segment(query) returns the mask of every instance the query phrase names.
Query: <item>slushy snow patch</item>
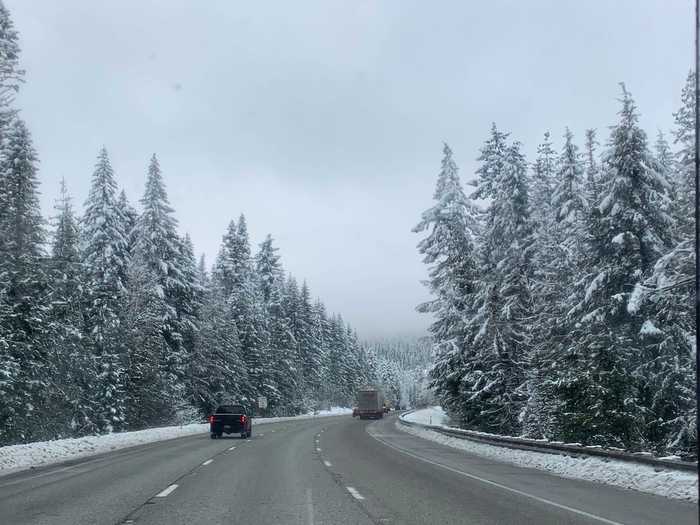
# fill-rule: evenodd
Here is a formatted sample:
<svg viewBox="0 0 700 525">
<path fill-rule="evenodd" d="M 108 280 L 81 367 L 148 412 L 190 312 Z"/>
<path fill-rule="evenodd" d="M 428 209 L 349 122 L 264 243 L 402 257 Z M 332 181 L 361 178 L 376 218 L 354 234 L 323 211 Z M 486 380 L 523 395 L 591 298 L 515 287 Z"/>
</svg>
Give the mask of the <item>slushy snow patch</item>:
<svg viewBox="0 0 700 525">
<path fill-rule="evenodd" d="M 209 424 L 196 423 L 187 425 L 155 428 L 138 431 L 63 439 L 0 447 L 0 476 L 22 470 L 95 455 L 129 447 L 199 434 L 203 434 L 209 432 Z M 334 407 L 328 410 L 298 416 L 286 417 L 253 418 L 253 426 L 281 422 L 350 414 L 352 409 Z"/>
<path fill-rule="evenodd" d="M 396 426 L 404 432 L 476 455 L 526 468 L 536 468 L 563 477 L 601 483 L 682 500 L 698 501 L 698 475 L 692 472 L 669 470 L 660 470 L 653 466 L 622 461 L 581 455 L 576 458 L 555 453 L 551 454 L 496 446 L 445 435 L 432 430 L 406 426 L 397 422 Z M 409 414 L 421 419 L 420 411 Z"/>
</svg>

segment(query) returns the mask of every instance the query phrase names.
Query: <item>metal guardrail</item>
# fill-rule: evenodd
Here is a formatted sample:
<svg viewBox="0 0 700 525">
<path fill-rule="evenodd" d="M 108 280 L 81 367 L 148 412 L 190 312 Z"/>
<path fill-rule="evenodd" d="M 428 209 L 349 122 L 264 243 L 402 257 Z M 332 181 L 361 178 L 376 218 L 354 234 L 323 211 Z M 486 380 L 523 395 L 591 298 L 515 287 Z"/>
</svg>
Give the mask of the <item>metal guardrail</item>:
<svg viewBox="0 0 700 525">
<path fill-rule="evenodd" d="M 669 459 L 663 459 L 640 453 L 632 453 L 624 451 L 593 446 L 586 446 L 575 444 L 569 444 L 506 436 L 500 436 L 438 425 L 430 425 L 404 420 L 405 416 L 414 411 L 410 411 L 400 415 L 399 420 L 402 425 L 431 430 L 444 435 L 502 447 L 575 457 L 584 456 L 598 457 L 607 460 L 617 460 L 649 465 L 661 469 L 698 472 L 698 462 Z"/>
</svg>

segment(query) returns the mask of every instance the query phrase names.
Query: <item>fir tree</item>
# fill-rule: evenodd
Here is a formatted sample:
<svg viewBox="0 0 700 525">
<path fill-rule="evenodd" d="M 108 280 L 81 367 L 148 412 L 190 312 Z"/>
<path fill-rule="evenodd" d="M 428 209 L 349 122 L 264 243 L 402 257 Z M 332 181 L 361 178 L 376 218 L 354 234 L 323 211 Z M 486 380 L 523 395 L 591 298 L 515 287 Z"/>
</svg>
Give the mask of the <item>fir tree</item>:
<svg viewBox="0 0 700 525">
<path fill-rule="evenodd" d="M 464 401 L 460 390 L 461 366 L 469 329 L 463 321 L 473 314 L 473 296 L 475 289 L 476 271 L 474 237 L 478 234 L 477 210 L 464 194 L 458 175 L 458 168 L 452 157 L 452 150 L 445 144 L 443 151 L 444 155 L 434 195 L 435 205 L 423 213 L 421 222 L 414 228 L 415 232 L 428 231 L 428 235 L 418 245 L 419 252 L 424 256 L 423 262 L 431 266 L 428 286 L 434 299 L 419 306 L 417 311 L 434 314 L 435 320 L 430 329 L 436 343 L 437 362 L 431 373 L 436 389 L 447 410 L 455 415 L 464 413 Z"/>
<path fill-rule="evenodd" d="M 45 238 L 38 197 L 37 156 L 33 147 L 30 134 L 23 121 L 15 117 L 9 125 L 0 143 L 0 178 L 2 185 L 4 209 L 0 221 L 0 287 L 3 291 L 0 322 L 3 363 L 7 363 L 6 373 L 0 405 L 0 442 L 6 443 L 16 440 L 40 439 L 42 430 L 31 424 L 30 419 L 41 414 L 42 408 L 47 406 L 46 397 L 47 380 L 50 373 L 46 340 L 46 312 L 47 279 L 43 262 L 42 246 Z"/>
<path fill-rule="evenodd" d="M 314 330 L 314 314 L 310 290 L 308 284 L 304 281 L 300 290 L 298 320 L 299 331 L 296 336 L 303 375 L 303 396 L 309 400 L 316 400 L 320 388 L 323 354 L 318 337 Z"/>
<path fill-rule="evenodd" d="M 585 133 L 586 138 L 585 147 L 585 158 L 586 188 L 588 200 L 592 204 L 597 203 L 600 190 L 598 186 L 600 174 L 600 168 L 596 158 L 598 144 L 596 137 L 596 129 L 587 129 Z"/>
<path fill-rule="evenodd" d="M 532 174 L 532 193 L 531 202 L 533 213 L 533 219 L 539 226 L 539 228 L 546 228 L 550 221 L 552 198 L 555 183 L 556 155 L 551 143 L 549 130 L 544 135 L 544 139 L 537 149 L 537 157 L 533 165 Z"/>
<path fill-rule="evenodd" d="M 144 195 L 141 201 L 143 211 L 139 217 L 135 229 L 135 242 L 132 266 L 142 265 L 145 269 L 139 271 L 153 279 L 153 294 L 161 299 L 162 306 L 154 309 L 162 314 L 161 334 L 167 346 L 163 347 L 160 356 L 160 371 L 168 380 L 163 384 L 168 390 L 162 394 L 169 399 L 171 406 L 178 406 L 182 401 L 185 394 L 182 387 L 187 356 L 183 344 L 183 334 L 185 323 L 182 303 L 189 290 L 188 285 L 194 277 L 194 267 L 193 254 L 187 253 L 177 233 L 177 222 L 173 215 L 174 211 L 170 206 L 157 157 L 153 155 L 150 162 Z"/>
<path fill-rule="evenodd" d="M 138 261 L 129 266 L 123 329 L 128 358 L 126 381 L 126 419 L 129 429 L 134 430 L 172 423 L 175 409 L 172 394 L 172 382 L 178 381 L 167 365 L 167 357 L 170 350 L 163 336 L 163 321 L 167 316 L 167 307 L 163 299 L 158 282 L 158 276 L 154 274 L 151 267 Z"/>
<path fill-rule="evenodd" d="M 121 190 L 118 199 L 118 205 L 122 213 L 124 220 L 124 230 L 126 234 L 129 255 L 133 254 L 136 233 L 135 229 L 138 219 L 138 213 L 134 207 L 130 203 L 124 190 Z"/>
<path fill-rule="evenodd" d="M 694 173 L 695 151 L 695 79 L 694 72 L 692 71 L 688 74 L 686 83 L 682 91 L 681 100 L 682 106 L 674 115 L 676 125 L 673 131 L 674 143 L 678 149 L 676 153 L 677 171 L 675 183 L 677 197 L 674 207 L 674 214 L 679 222 L 681 234 L 685 239 L 694 235 L 695 199 L 695 177 Z"/>
<path fill-rule="evenodd" d="M 215 287 L 220 288 L 230 311 L 230 317 L 236 326 L 241 347 L 241 352 L 248 374 L 249 383 L 246 387 L 245 399 L 251 402 L 259 396 L 264 382 L 265 367 L 264 362 L 264 352 L 268 334 L 264 332 L 264 312 L 258 286 L 253 270 L 249 239 L 245 217 L 241 214 L 238 224 L 231 220 L 217 259 L 214 274 Z"/>
<path fill-rule="evenodd" d="M 530 319 L 533 309 L 530 286 L 532 238 L 532 226 L 529 212 L 528 189 L 525 160 L 520 151 L 520 143 L 506 144 L 507 134 L 502 133 L 493 125 L 490 138 L 486 143 L 479 158 L 482 164 L 477 171 L 479 177 L 475 198 L 490 199 L 480 244 L 482 273 L 475 296 L 476 310 L 470 321 L 477 333 L 470 341 L 472 355 L 467 365 L 467 372 L 462 380 L 466 398 L 480 406 L 479 414 L 473 414 L 475 423 L 507 433 L 516 432 L 520 427 L 519 417 L 525 401 L 524 389 L 527 360 L 531 346 Z"/>
<path fill-rule="evenodd" d="M 284 281 L 280 279 L 274 282 L 266 309 L 267 325 L 266 332 L 269 336 L 269 350 L 265 358 L 267 365 L 262 376 L 262 383 L 264 395 L 268 396 L 268 402 L 272 401 L 270 408 L 273 412 L 282 415 L 290 415 L 300 408 L 301 399 L 298 392 L 300 377 L 296 355 L 297 342 L 294 335 L 291 316 L 286 303 L 286 289 Z"/>
<path fill-rule="evenodd" d="M 86 333 L 90 340 L 97 369 L 99 388 L 96 392 L 96 424 L 101 431 L 119 430 L 125 423 L 125 389 L 127 356 L 120 326 L 123 318 L 128 254 L 128 245 L 124 227 L 125 221 L 117 202 L 117 186 L 106 149 L 104 147 L 99 153 L 93 176 L 90 190 L 81 224 L 82 261 L 85 269 L 86 291 L 84 310 Z"/>
<path fill-rule="evenodd" d="M 536 313 L 532 323 L 535 343 L 530 353 L 527 366 L 527 403 L 521 418 L 524 431 L 528 436 L 538 438 L 555 436 L 559 426 L 554 393 L 556 386 L 551 376 L 552 349 L 557 342 L 566 341 L 569 335 L 564 329 L 567 308 L 563 299 L 574 285 L 576 277 L 583 270 L 582 263 L 585 259 L 584 240 L 584 218 L 589 208 L 584 180 L 584 164 L 573 140 L 573 135 L 567 127 L 564 136 L 564 145 L 556 163 L 556 180 L 551 201 L 552 211 L 548 227 L 537 232 L 532 283 L 534 309 Z"/>
<path fill-rule="evenodd" d="M 260 245 L 259 250 L 255 260 L 258 279 L 261 288 L 262 298 L 264 302 L 269 302 L 273 287 L 277 285 L 283 276 L 283 273 L 277 248 L 273 246 L 273 241 L 272 236 L 268 234 L 265 239 Z"/>
<path fill-rule="evenodd" d="M 24 72 L 19 65 L 20 48 L 19 45 L 19 35 L 15 29 L 8 10 L 5 6 L 3 2 L 0 2 L 0 109 L 3 113 L 7 113 L 6 109 L 11 103 L 23 80 Z"/>
<path fill-rule="evenodd" d="M 52 373 L 49 391 L 51 398 L 50 405 L 52 414 L 50 436 L 82 435 L 97 431 L 92 394 L 92 389 L 97 382 L 97 376 L 90 350 L 85 344 L 81 333 L 83 325 L 84 277 L 80 256 L 78 224 L 66 186 L 65 180 L 61 180 L 60 194 L 55 206 L 54 228 L 50 264 L 50 308 L 48 312 L 50 343 L 53 350 L 50 355 Z"/>
<path fill-rule="evenodd" d="M 651 269 L 668 244 L 669 219 L 663 212 L 667 185 L 647 145 L 646 134 L 638 127 L 638 115 L 632 98 L 623 85 L 619 123 L 613 127 L 604 159 L 604 173 L 601 183 L 601 201 L 590 216 L 590 273 L 583 278 L 577 304 L 570 311 L 573 323 L 571 331 L 572 342 L 561 347 L 559 353 L 559 395 L 562 401 L 561 411 L 568 415 L 562 434 L 585 442 L 629 447 L 643 439 L 636 433 L 634 422 L 640 418 L 646 401 L 634 385 L 642 387 L 634 371 L 643 361 L 644 342 L 639 339 L 640 321 L 629 314 L 626 306 L 635 282 Z"/>
</svg>

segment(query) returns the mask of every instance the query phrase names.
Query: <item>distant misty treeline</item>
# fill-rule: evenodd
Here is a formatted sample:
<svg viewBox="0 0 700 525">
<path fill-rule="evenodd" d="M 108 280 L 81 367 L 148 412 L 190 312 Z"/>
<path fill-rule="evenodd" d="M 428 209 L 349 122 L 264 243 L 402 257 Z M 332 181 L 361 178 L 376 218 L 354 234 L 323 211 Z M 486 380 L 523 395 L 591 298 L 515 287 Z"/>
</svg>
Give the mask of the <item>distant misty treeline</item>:
<svg viewBox="0 0 700 525">
<path fill-rule="evenodd" d="M 236 401 L 252 407 L 258 396 L 267 396 L 269 415 L 294 415 L 322 405 L 351 405 L 357 387 L 375 377 L 366 353 L 353 332 L 339 315 L 329 315 L 321 301 L 313 300 L 308 286 L 285 274 L 270 235 L 252 252 L 244 215 L 230 223 L 212 267 L 196 261 L 190 237 L 180 235 L 156 156 L 151 159 L 138 211 L 120 190 L 106 150 L 99 151 L 93 172 L 89 196 L 79 216 L 63 183 L 50 223 L 42 218 L 38 196 L 38 158 L 27 127 L 13 106 L 12 96 L 22 82 L 16 31 L 4 6 L 0 2 L 0 445 L 161 425 L 190 420 L 210 412 L 221 401 Z M 89 166 L 76 166 L 77 173 L 89 173 Z"/>
<path fill-rule="evenodd" d="M 435 316 L 431 328 L 437 357 L 430 374 L 433 387 L 450 416 L 464 427 L 503 434 L 519 435 L 690 456 L 697 455 L 695 384 L 694 201 L 694 76 L 690 74 L 682 94 L 682 105 L 676 113 L 671 145 L 660 131 L 653 145 L 638 124 L 638 110 L 623 84 L 618 119 L 600 148 L 594 130 L 586 130 L 582 149 L 568 128 L 556 148 L 547 132 L 533 163 L 526 163 L 521 144 L 493 125 L 480 152 L 473 191 L 464 192 L 450 148 L 446 146 L 432 205 L 414 230 L 424 235 L 418 247 L 430 269 L 428 285 L 434 298 L 418 308 Z"/>
<path fill-rule="evenodd" d="M 429 389 L 429 380 L 427 373 L 433 363 L 432 343 L 429 337 L 394 337 L 366 343 L 371 366 L 370 370 L 374 377 L 369 378 L 382 388 L 387 399 L 393 403 L 398 402 L 405 407 L 411 407 L 424 406 L 431 402 L 433 397 Z"/>
</svg>

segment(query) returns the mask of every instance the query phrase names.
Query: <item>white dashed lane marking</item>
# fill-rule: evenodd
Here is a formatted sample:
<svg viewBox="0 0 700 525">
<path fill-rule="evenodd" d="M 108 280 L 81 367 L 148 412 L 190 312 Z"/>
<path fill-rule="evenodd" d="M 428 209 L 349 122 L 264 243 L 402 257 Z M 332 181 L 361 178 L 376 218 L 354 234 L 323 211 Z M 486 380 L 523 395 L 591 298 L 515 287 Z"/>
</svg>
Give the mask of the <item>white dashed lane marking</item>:
<svg viewBox="0 0 700 525">
<path fill-rule="evenodd" d="M 213 462 L 213 459 L 210 459 L 202 463 L 202 466 L 206 466 Z"/>
<path fill-rule="evenodd" d="M 323 461 L 326 467 L 330 467 L 332 466 L 331 462 L 330 462 L 326 460 Z"/>
<path fill-rule="evenodd" d="M 177 484 L 173 484 L 168 487 L 156 495 L 155 497 L 160 497 L 158 498 L 166 497 L 179 487 L 178 486 Z"/>
<path fill-rule="evenodd" d="M 355 499 L 359 500 L 363 500 L 365 499 L 354 487 L 348 486 L 346 487 L 348 491 Z"/>
<path fill-rule="evenodd" d="M 307 525 L 314 525 L 314 510 L 312 496 L 312 492 L 310 488 L 306 488 L 306 498 L 307 520 Z"/>
<path fill-rule="evenodd" d="M 227 450 L 231 451 L 235 449 L 237 447 L 233 446 L 231 447 Z"/>
</svg>

